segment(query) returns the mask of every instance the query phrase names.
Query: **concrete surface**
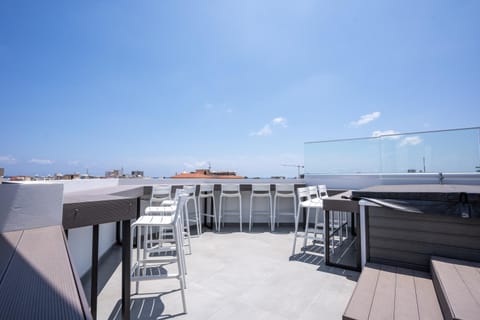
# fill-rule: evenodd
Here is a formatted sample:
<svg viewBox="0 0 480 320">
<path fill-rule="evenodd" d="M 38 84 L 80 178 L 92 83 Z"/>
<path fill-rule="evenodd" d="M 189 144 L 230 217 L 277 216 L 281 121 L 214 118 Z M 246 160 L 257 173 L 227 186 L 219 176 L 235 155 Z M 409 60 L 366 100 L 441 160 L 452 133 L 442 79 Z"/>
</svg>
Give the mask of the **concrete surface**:
<svg viewBox="0 0 480 320">
<path fill-rule="evenodd" d="M 293 234 L 290 228 L 281 229 L 274 233 L 267 232 L 267 228 L 256 224 L 252 233 L 238 232 L 238 225 L 232 225 L 218 233 L 206 232 L 199 237 L 192 238 L 193 253 L 187 256 L 187 285 L 186 294 L 188 314 L 183 314 L 178 281 L 174 279 L 145 281 L 140 283 L 139 295 L 132 295 L 131 319 L 226 319 L 230 320 L 241 319 L 340 319 L 356 284 L 359 273 L 336 268 L 326 267 L 321 255 L 300 253 L 290 258 L 293 240 Z M 98 319 L 120 319 L 121 297 L 121 247 L 114 247 L 102 264 L 99 277 Z M 88 275 L 82 279 L 87 295 L 89 294 Z M 136 286 L 132 282 L 132 293 Z"/>
</svg>

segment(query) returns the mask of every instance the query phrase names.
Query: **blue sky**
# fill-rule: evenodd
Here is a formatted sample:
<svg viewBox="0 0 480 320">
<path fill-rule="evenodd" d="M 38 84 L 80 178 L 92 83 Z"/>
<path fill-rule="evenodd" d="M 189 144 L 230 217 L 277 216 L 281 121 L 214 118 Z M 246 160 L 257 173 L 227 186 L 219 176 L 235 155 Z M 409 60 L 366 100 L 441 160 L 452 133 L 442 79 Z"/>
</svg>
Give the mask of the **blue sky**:
<svg viewBox="0 0 480 320">
<path fill-rule="evenodd" d="M 214 170 L 233 170 L 246 176 L 295 175 L 297 169 L 280 166 L 285 163 L 303 163 L 304 141 L 371 136 L 376 132 L 404 132 L 480 126 L 480 1 L 441 1 L 223 1 L 15 1 L 3 0 L 0 5 L 0 167 L 6 168 L 6 175 L 84 172 L 103 174 L 105 170 L 122 167 L 127 171 L 141 168 L 149 176 L 168 176 L 178 172 L 204 166 L 210 161 Z"/>
</svg>

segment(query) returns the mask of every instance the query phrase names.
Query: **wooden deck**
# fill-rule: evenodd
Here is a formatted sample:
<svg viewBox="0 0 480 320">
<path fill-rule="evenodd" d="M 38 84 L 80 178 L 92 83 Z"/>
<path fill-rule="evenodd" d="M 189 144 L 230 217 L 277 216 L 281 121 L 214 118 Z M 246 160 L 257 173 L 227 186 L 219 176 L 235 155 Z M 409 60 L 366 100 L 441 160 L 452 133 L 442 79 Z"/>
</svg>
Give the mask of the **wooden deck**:
<svg viewBox="0 0 480 320">
<path fill-rule="evenodd" d="M 417 271 L 389 266 L 374 264 L 368 264 L 363 270 L 354 292 L 343 316 L 343 320 L 389 319 L 394 319 L 398 320 L 403 319 L 410 320 L 419 319 L 442 319 L 442 313 L 435 292 L 432 280 L 429 274 Z"/>
<path fill-rule="evenodd" d="M 440 303 L 445 319 L 480 319 L 480 263 L 437 257 L 432 257 L 431 265 L 434 282 Z"/>
</svg>

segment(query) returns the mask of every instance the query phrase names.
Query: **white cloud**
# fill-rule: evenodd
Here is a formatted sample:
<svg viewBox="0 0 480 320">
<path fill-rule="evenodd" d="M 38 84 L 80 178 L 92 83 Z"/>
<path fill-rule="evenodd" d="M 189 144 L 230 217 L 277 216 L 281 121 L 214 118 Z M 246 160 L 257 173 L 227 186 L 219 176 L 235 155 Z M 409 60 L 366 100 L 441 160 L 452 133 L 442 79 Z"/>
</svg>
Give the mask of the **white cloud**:
<svg viewBox="0 0 480 320">
<path fill-rule="evenodd" d="M 367 124 L 368 123 L 375 120 L 380 117 L 381 113 L 377 111 L 369 114 L 362 115 L 358 120 L 354 121 L 351 122 L 351 125 L 356 127 Z"/>
<path fill-rule="evenodd" d="M 400 146 L 404 146 L 413 145 L 411 146 L 417 145 L 421 143 L 422 143 L 422 139 L 420 137 L 416 136 L 409 136 L 411 137 L 406 137 L 400 142 Z"/>
<path fill-rule="evenodd" d="M 285 118 L 281 117 L 277 117 L 273 119 L 272 122 L 275 125 L 281 125 L 283 127 L 287 127 L 287 120 Z"/>
<path fill-rule="evenodd" d="M 388 130 L 380 131 L 382 130 L 377 130 L 372 132 L 372 137 L 374 137 L 387 136 L 387 138 L 392 139 L 397 139 L 401 137 L 396 134 L 399 134 L 399 132 L 394 130 Z M 390 135 L 395 135 L 393 136 L 389 136 Z"/>
<path fill-rule="evenodd" d="M 15 163 L 16 161 L 16 159 L 11 155 L 6 155 L 4 156 L 0 156 L 0 163 Z"/>
<path fill-rule="evenodd" d="M 233 113 L 233 108 L 229 107 L 228 108 L 226 103 L 218 104 L 209 103 L 205 103 L 202 107 L 206 110 L 214 110 L 214 109 L 220 112 Z"/>
<path fill-rule="evenodd" d="M 254 132 L 250 133 L 250 136 L 267 136 L 272 134 L 273 133 L 272 126 L 280 126 L 284 128 L 288 127 L 287 126 L 287 119 L 283 117 L 275 117 L 268 123 L 263 126 L 263 128 L 256 132 Z"/>
<path fill-rule="evenodd" d="M 263 128 L 256 132 L 253 132 L 249 135 L 254 136 L 267 136 L 272 134 L 272 132 L 270 124 L 266 124 Z"/>
<path fill-rule="evenodd" d="M 197 161 L 192 163 L 188 162 L 185 162 L 183 163 L 186 168 L 196 168 L 194 169 L 201 168 L 208 168 L 209 165 L 207 161 Z"/>
<path fill-rule="evenodd" d="M 72 161 L 68 161 L 68 165 L 73 166 L 77 166 L 81 163 L 80 162 L 79 160 L 70 160 Z"/>
<path fill-rule="evenodd" d="M 29 161 L 30 163 L 46 165 L 50 165 L 54 163 L 54 161 L 53 160 L 43 159 L 38 159 L 34 158 Z"/>
</svg>

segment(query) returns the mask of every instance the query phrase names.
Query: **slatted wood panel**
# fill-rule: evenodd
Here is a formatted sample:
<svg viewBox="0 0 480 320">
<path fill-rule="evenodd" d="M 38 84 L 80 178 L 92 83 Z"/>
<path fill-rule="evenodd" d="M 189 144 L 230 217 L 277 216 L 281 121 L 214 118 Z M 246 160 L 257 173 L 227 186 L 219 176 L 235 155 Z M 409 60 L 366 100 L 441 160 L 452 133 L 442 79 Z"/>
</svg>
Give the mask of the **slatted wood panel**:
<svg viewBox="0 0 480 320">
<path fill-rule="evenodd" d="M 136 217 L 137 207 L 136 199 L 115 199 L 113 200 L 84 202 L 78 203 L 64 204 L 63 211 L 63 219 L 62 223 L 65 229 L 67 229 L 106 223 L 117 221 L 132 219 Z"/>
<path fill-rule="evenodd" d="M 131 219 L 135 218 L 137 213 L 137 198 L 142 196 L 144 192 L 144 188 L 135 186 L 120 186 L 108 188 L 96 189 L 65 194 L 64 199 L 62 223 L 65 229 L 75 228 Z"/>
<path fill-rule="evenodd" d="M 343 320 L 391 319 L 404 320 L 442 319 L 439 303 L 438 303 L 432 281 L 426 273 L 420 273 L 417 271 L 376 264 L 368 264 L 363 270 L 356 287 L 343 316 Z"/>
<path fill-rule="evenodd" d="M 90 319 L 88 307 L 85 303 L 85 298 L 80 283 L 76 281 L 75 275 L 70 262 L 61 225 L 20 231 L 13 234 L 5 233 L 2 237 L 1 246 L 11 252 L 9 259 L 7 255 L 1 255 L 3 270 L 3 274 L 0 284 L 0 319 Z M 8 262 L 5 265 L 5 258 Z"/>
<path fill-rule="evenodd" d="M 446 319 L 462 319 L 467 320 L 472 319 L 479 319 L 480 315 L 480 263 L 475 263 L 459 260 L 437 257 L 432 257 L 431 263 L 432 273 L 436 290 L 440 300 L 443 313 Z"/>
<path fill-rule="evenodd" d="M 431 255 L 445 256 L 453 258 L 480 261 L 480 219 L 465 219 L 457 217 L 452 217 L 422 214 L 403 213 L 389 209 L 370 207 L 369 212 L 369 227 L 368 231 L 369 251 L 369 261 L 379 263 L 406 267 L 424 271 L 429 271 Z"/>
</svg>

